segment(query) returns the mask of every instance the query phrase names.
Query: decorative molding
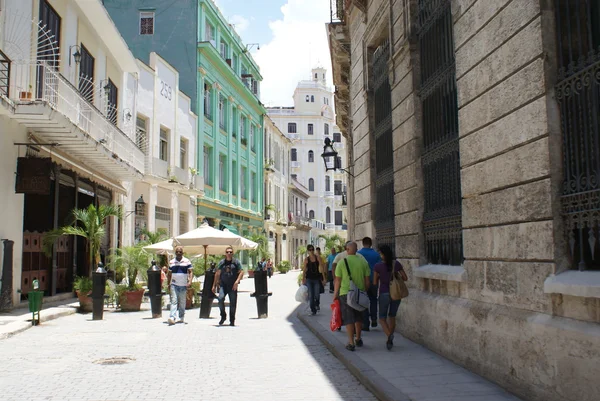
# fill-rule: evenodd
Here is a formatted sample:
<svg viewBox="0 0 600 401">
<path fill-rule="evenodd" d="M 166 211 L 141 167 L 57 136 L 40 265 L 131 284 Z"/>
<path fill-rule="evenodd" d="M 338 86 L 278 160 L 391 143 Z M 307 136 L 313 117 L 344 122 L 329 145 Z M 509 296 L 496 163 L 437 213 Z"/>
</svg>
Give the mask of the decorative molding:
<svg viewBox="0 0 600 401">
<path fill-rule="evenodd" d="M 207 71 L 202 67 L 199 67 L 198 70 L 201 74 L 201 75 L 205 76 L 207 75 Z"/>
<path fill-rule="evenodd" d="M 463 266 L 439 265 L 428 264 L 428 265 L 421 266 L 412 270 L 415 277 L 448 281 L 465 282 L 467 278 L 466 271 Z"/>
<path fill-rule="evenodd" d="M 224 88 L 217 82 L 216 81 L 213 85 L 213 87 L 220 91 Z"/>
<path fill-rule="evenodd" d="M 544 283 L 544 293 L 556 293 L 566 295 L 588 298 L 600 298 L 600 272 L 596 271 L 580 271 L 570 270 L 556 275 L 552 275 L 547 278 Z"/>
</svg>

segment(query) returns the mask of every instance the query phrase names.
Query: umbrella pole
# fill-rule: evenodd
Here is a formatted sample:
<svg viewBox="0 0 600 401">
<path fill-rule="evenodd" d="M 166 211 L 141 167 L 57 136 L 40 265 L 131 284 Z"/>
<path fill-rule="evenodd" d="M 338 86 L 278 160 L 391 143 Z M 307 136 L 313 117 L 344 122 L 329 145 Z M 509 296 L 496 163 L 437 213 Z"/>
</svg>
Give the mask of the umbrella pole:
<svg viewBox="0 0 600 401">
<path fill-rule="evenodd" d="M 205 273 L 207 270 L 207 245 L 204 245 L 204 250 L 205 254 L 204 258 L 205 260 Z"/>
</svg>

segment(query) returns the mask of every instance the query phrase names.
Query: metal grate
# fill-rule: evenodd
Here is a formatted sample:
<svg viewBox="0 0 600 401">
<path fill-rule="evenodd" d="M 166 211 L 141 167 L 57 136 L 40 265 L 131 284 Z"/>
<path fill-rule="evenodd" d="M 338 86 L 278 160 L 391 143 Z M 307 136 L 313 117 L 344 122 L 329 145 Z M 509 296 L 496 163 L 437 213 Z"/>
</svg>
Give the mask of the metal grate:
<svg viewBox="0 0 600 401">
<path fill-rule="evenodd" d="M 392 122 L 391 89 L 388 76 L 388 63 L 390 56 L 389 43 L 386 39 L 373 53 L 372 76 L 374 119 L 375 161 L 375 178 L 376 196 L 375 229 L 378 246 L 385 244 L 395 249 L 394 188 L 393 164 Z"/>
<path fill-rule="evenodd" d="M 559 103 L 563 141 L 563 166 L 564 174 L 563 191 L 561 200 L 566 232 L 572 257 L 572 267 L 580 270 L 593 269 L 600 269 L 600 257 L 598 239 L 600 235 L 600 126 L 599 122 L 600 110 L 600 55 L 598 50 L 600 45 L 600 6 L 597 1 L 585 0 L 556 0 L 555 5 L 559 76 L 556 88 L 556 98 Z"/>
<path fill-rule="evenodd" d="M 420 93 L 422 104 L 423 146 L 422 162 L 424 186 L 425 208 L 423 219 L 423 228 L 425 236 L 426 256 L 429 263 L 459 265 L 463 262 L 462 232 L 460 164 L 458 130 L 458 113 L 453 36 L 453 27 L 450 0 L 420 0 L 419 5 L 419 28 L 420 64 L 421 82 Z"/>
<path fill-rule="evenodd" d="M 10 73 L 11 61 L 0 49 L 0 95 L 4 96 L 9 97 Z"/>
</svg>

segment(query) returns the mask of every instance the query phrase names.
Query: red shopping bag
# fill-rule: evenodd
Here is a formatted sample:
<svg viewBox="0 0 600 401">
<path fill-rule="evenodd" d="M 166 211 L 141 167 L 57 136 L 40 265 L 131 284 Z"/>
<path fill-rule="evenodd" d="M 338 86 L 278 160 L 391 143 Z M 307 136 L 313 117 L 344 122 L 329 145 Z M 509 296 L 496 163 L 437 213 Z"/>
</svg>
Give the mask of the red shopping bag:
<svg viewBox="0 0 600 401">
<path fill-rule="evenodd" d="M 335 331 L 339 329 L 341 327 L 342 323 L 341 307 L 339 299 L 336 299 L 331 305 L 332 314 L 330 322 L 330 327 L 331 331 Z"/>
</svg>

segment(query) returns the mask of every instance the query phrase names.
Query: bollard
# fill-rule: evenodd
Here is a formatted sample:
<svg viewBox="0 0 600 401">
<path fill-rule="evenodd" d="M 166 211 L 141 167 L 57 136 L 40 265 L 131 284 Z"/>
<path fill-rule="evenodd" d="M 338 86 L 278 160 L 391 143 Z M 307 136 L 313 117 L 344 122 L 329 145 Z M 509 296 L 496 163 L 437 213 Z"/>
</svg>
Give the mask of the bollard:
<svg viewBox="0 0 600 401">
<path fill-rule="evenodd" d="M 98 265 L 97 270 L 92 273 L 92 289 L 93 311 L 93 320 L 103 320 L 104 298 L 105 288 L 107 276 L 106 271 L 101 261 Z"/>
<path fill-rule="evenodd" d="M 264 270 L 255 270 L 254 276 L 255 292 L 249 296 L 256 298 L 257 306 L 258 318 L 268 318 L 268 297 L 272 295 L 272 293 L 268 292 L 267 285 L 267 277 L 268 273 Z"/>
<path fill-rule="evenodd" d="M 158 318 L 162 317 L 162 295 L 161 280 L 161 269 L 156 266 L 156 262 L 152 259 L 152 264 L 147 271 L 148 279 L 148 285 L 149 295 L 151 307 L 152 318 Z"/>
<path fill-rule="evenodd" d="M 201 301 L 199 318 L 204 319 L 210 318 L 210 314 L 212 306 L 213 301 L 216 296 L 212 291 L 213 286 L 216 272 L 215 263 L 211 263 L 211 268 L 206 271 L 204 276 L 204 280 L 203 287 L 201 294 Z"/>
</svg>

